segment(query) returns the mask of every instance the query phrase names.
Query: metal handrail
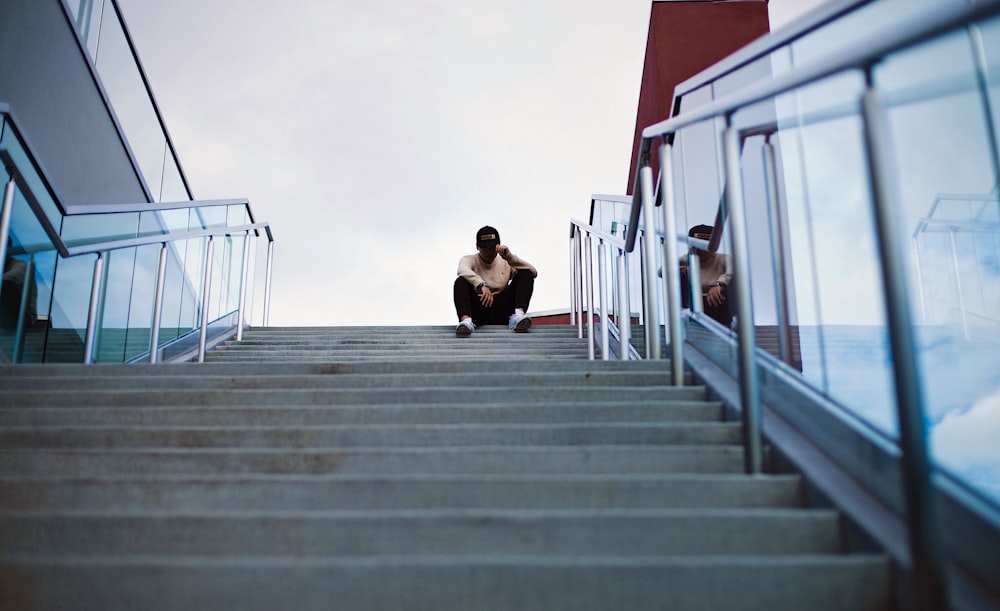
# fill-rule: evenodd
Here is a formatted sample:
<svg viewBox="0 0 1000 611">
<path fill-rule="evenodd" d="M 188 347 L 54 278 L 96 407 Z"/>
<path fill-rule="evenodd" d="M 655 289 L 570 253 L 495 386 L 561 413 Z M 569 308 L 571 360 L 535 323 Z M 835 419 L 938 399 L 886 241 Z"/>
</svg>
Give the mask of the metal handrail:
<svg viewBox="0 0 1000 611">
<path fill-rule="evenodd" d="M 591 360 L 596 359 L 596 346 L 594 330 L 594 311 L 599 311 L 601 334 L 601 360 L 610 360 L 610 336 L 611 318 L 609 313 L 611 300 L 607 278 L 608 274 L 605 250 L 608 246 L 614 250 L 616 283 L 614 289 L 617 318 L 617 336 L 619 344 L 619 358 L 626 361 L 630 358 L 632 350 L 629 340 L 629 326 L 631 318 L 625 271 L 626 244 L 622 238 L 575 219 L 570 220 L 571 268 L 574 272 L 571 319 L 577 321 L 579 333 L 582 338 L 585 311 L 587 320 L 588 355 Z M 599 305 L 595 306 L 592 256 L 593 248 L 592 239 L 598 238 L 598 297 Z"/>
<path fill-rule="evenodd" d="M 88 243 L 84 245 L 69 247 L 67 257 L 72 257 L 124 249 L 162 243 L 166 243 L 202 237 L 217 236 L 228 236 L 247 233 L 258 230 L 268 230 L 270 225 L 266 222 L 235 226 L 209 228 L 187 232 L 180 234 L 160 234 L 130 239 Z"/>
<path fill-rule="evenodd" d="M 984 0 L 976 5 L 946 4 L 893 26 L 888 32 L 881 32 L 853 46 L 836 57 L 825 61 L 817 61 L 764 82 L 753 84 L 694 109 L 644 128 L 641 136 L 644 143 L 675 133 L 683 128 L 705 120 L 730 115 L 740 109 L 851 69 L 866 71 L 886 55 L 896 52 L 958 29 L 970 22 L 984 19 L 1000 14 L 1000 3 L 995 0 Z"/>
<path fill-rule="evenodd" d="M 157 360 L 167 244 L 190 239 L 209 238 L 203 282 L 203 302 L 198 357 L 199 363 L 204 361 L 208 321 L 207 311 L 211 288 L 210 279 L 214 236 L 245 234 L 247 241 L 252 233 L 258 236 L 263 229 L 268 241 L 264 304 L 264 325 L 268 324 L 274 236 L 267 222 L 253 222 L 253 214 L 247 200 L 209 200 L 202 202 L 174 202 L 159 204 L 134 204 L 67 207 L 62 204 L 28 144 L 17 128 L 15 120 L 8 105 L 0 103 L 0 114 L 5 115 L 5 125 L 9 126 L 50 198 L 65 218 L 89 215 L 127 214 L 185 208 L 195 209 L 243 204 L 252 223 L 243 225 L 211 227 L 180 233 L 166 233 L 126 239 L 68 245 L 48 218 L 32 188 L 8 150 L 0 146 L 0 157 L 10 177 L 5 187 L 0 222 L 0 261 L 5 255 L 15 188 L 19 190 L 43 229 L 52 246 L 63 258 L 96 254 L 84 345 L 84 363 L 93 363 L 96 340 L 97 312 L 100 306 L 105 256 L 112 251 L 158 244 L 162 244 L 155 287 L 156 292 L 150 342 L 150 363 Z M 249 252 L 248 241 L 244 246 L 240 285 L 240 298 L 237 310 L 237 337 L 241 339 Z"/>
<path fill-rule="evenodd" d="M 94 339 L 96 335 L 96 315 L 103 276 L 104 258 L 113 251 L 161 243 L 154 301 L 153 324 L 150 341 L 150 363 L 157 363 L 159 324 L 161 318 L 163 289 L 165 273 L 165 255 L 167 244 L 184 240 L 208 237 L 203 280 L 202 310 L 197 357 L 199 363 L 204 362 L 207 342 L 208 318 L 207 314 L 211 296 L 211 277 L 213 258 L 214 237 L 243 234 L 248 241 L 251 231 L 266 230 L 269 240 L 267 272 L 270 276 L 273 238 L 268 223 L 256 223 L 242 226 L 211 228 L 189 232 L 91 244 L 70 249 L 69 257 L 96 254 L 85 343 L 84 363 L 93 363 Z M 237 335 L 241 340 L 242 334 L 245 282 L 249 255 L 246 242 L 244 246 L 243 259 L 241 264 L 240 301 L 237 311 Z M 270 277 L 265 284 L 265 303 L 269 303 Z"/>
<path fill-rule="evenodd" d="M 756 374 L 752 302 L 747 280 L 749 276 L 748 253 L 742 197 L 738 131 L 733 124 L 733 115 L 739 110 L 847 71 L 858 70 L 864 74 L 866 86 L 860 103 L 882 273 L 891 348 L 906 502 L 906 516 L 916 601 L 922 608 L 945 608 L 947 597 L 931 482 L 922 394 L 913 348 L 915 344 L 905 284 L 905 268 L 894 231 L 895 195 L 888 158 L 889 148 L 883 111 L 884 103 L 874 86 L 873 67 L 888 55 L 960 29 L 969 24 L 1000 14 L 1000 1 L 988 0 L 970 6 L 957 4 L 939 6 L 892 26 L 837 54 L 749 86 L 643 129 L 637 154 L 633 202 L 625 245 L 631 252 L 637 235 L 639 214 L 649 217 L 652 201 L 649 160 L 654 138 L 663 141 L 659 159 L 670 159 L 673 136 L 681 129 L 707 120 L 724 119 L 726 124 L 722 140 L 725 172 L 725 202 L 731 229 L 734 271 L 739 280 L 735 283 L 744 439 L 758 451 L 760 446 L 758 378 Z M 666 291 L 669 304 L 680 287 L 668 280 Z M 672 190 L 667 172 L 660 193 Z M 747 471 L 753 471 L 751 453 L 748 449 Z"/>
<path fill-rule="evenodd" d="M 147 212 L 198 207 L 201 208 L 236 205 L 245 205 L 249 207 L 249 200 L 244 198 L 235 199 L 196 200 L 189 200 L 174 202 L 162 202 L 127 204 L 65 204 L 66 215 L 71 216 L 91 214 Z"/>
</svg>

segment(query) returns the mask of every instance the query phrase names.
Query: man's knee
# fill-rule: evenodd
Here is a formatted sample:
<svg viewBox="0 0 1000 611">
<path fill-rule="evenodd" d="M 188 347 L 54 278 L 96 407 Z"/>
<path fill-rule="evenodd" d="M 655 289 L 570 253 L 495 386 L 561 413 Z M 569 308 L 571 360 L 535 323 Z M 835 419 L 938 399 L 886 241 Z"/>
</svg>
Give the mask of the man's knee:
<svg viewBox="0 0 1000 611">
<path fill-rule="evenodd" d="M 534 280 L 534 276 L 529 272 L 522 272 L 517 274 L 516 274 L 512 280 L 511 284 L 518 287 L 533 288 Z"/>
</svg>

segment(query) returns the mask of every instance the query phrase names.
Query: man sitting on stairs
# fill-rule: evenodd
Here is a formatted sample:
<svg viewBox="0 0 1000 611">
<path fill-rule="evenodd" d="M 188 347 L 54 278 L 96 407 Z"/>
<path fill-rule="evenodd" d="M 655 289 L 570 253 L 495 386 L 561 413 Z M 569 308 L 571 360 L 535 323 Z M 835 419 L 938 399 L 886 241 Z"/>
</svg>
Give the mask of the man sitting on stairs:
<svg viewBox="0 0 1000 611">
<path fill-rule="evenodd" d="M 457 278 L 454 285 L 454 302 L 460 322 L 456 329 L 456 336 L 469 336 L 479 325 L 507 324 L 508 328 L 516 332 L 527 332 L 531 325 L 531 320 L 526 314 L 533 291 L 533 284 L 538 271 L 532 265 L 513 254 L 507 246 L 501 244 L 498 231 L 494 227 L 484 226 L 476 234 L 477 254 L 466 255 L 460 259 Z"/>
</svg>

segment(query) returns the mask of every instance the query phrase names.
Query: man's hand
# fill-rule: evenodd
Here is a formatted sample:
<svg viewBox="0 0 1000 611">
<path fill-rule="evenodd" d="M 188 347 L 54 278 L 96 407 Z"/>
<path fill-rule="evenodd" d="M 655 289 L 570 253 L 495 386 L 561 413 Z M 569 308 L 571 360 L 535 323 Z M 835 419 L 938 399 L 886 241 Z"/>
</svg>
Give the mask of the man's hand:
<svg viewBox="0 0 1000 611">
<path fill-rule="evenodd" d="M 715 307 L 725 303 L 726 297 L 724 287 L 720 285 L 716 285 L 709 288 L 706 296 L 706 300 L 710 306 Z"/>
<path fill-rule="evenodd" d="M 496 245 L 496 251 L 499 256 L 506 258 L 510 253 L 509 248 L 505 245 Z"/>
<path fill-rule="evenodd" d="M 481 303 L 484 307 L 491 307 L 493 302 L 493 295 L 491 291 L 487 286 L 483 285 L 481 288 L 481 292 L 479 296 Z"/>
</svg>

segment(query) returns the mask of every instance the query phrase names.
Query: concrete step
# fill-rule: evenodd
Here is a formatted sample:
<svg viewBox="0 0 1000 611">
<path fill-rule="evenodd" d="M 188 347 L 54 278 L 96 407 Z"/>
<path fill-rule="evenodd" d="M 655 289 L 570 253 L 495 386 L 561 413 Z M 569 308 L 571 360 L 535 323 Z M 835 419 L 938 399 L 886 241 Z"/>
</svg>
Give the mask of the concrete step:
<svg viewBox="0 0 1000 611">
<path fill-rule="evenodd" d="M 244 333 L 244 337 L 274 337 L 278 338 L 309 337 L 349 338 L 353 337 L 370 338 L 442 337 L 466 341 L 482 337 L 493 337 L 497 336 L 516 339 L 546 337 L 557 338 L 578 338 L 577 327 L 569 325 L 535 325 L 526 333 L 513 333 L 503 325 L 490 325 L 477 327 L 476 331 L 472 336 L 456 338 L 455 333 L 456 325 L 401 326 L 340 326 L 318 327 L 313 326 L 297 327 L 261 327 L 250 329 Z"/>
<path fill-rule="evenodd" d="M 180 405 L 213 407 L 224 406 L 275 405 L 308 405 L 465 403 L 502 397 L 510 403 L 579 402 L 613 402 L 623 399 L 623 389 L 604 386 L 591 388 L 580 385 L 525 387 L 508 387 L 506 378 L 498 376 L 491 379 L 485 379 L 477 386 L 446 387 L 424 386 L 405 388 L 278 388 L 246 389 L 242 388 L 182 389 L 148 391 L 140 389 L 118 390 L 6 390 L 0 392 L 0 407 L 66 407 L 89 406 L 128 407 Z M 637 401 L 701 400 L 705 398 L 705 386 L 645 386 L 628 390 L 629 399 Z"/>
<path fill-rule="evenodd" d="M 368 375 L 391 374 L 424 374 L 430 378 L 439 374 L 479 372 L 495 370 L 498 366 L 497 361 L 488 359 L 470 359 L 466 360 L 406 360 L 371 362 L 276 362 L 216 363 L 134 364 L 127 366 L 104 364 L 83 365 L 77 364 L 26 365 L 15 367 L 0 367 L 0 388 L 18 389 L 22 378 L 91 378 L 106 380 L 118 378 L 145 377 L 168 378 L 178 376 L 185 378 L 239 376 L 248 378 L 284 375 L 295 376 L 363 374 Z M 669 361 L 595 361 L 536 359 L 504 361 L 502 365 L 504 373 L 571 373 L 583 376 L 612 373 L 649 373 L 668 376 L 670 369 Z"/>
<path fill-rule="evenodd" d="M 0 556 L 100 555 L 124 555 L 140 548 L 144 554 L 165 555 L 303 557 L 332 557 L 385 555 L 408 556 L 452 554 L 474 555 L 488 549 L 491 555 L 518 556 L 585 555 L 644 556 L 734 554 L 754 553 L 758 555 L 839 553 L 840 537 L 837 513 L 830 511 L 806 511 L 799 509 L 504 510 L 492 509 L 416 509 L 312 512 L 232 512 L 200 515 L 153 512 L 137 514 L 84 513 L 0 513 Z"/>
<path fill-rule="evenodd" d="M 451 404 L 413 404 L 305 406 L 272 407 L 264 406 L 237 407 L 223 406 L 210 409 L 189 406 L 101 407 L 54 407 L 0 408 L 0 427 L 80 426 L 244 426 L 249 423 L 255 426 L 314 426 L 380 424 L 403 424 L 416 421 L 426 424 L 578 423 L 601 422 L 719 421 L 723 414 L 722 402 L 703 401 L 675 401 L 665 404 L 661 401 L 630 402 L 615 401 L 598 403 L 560 402 L 508 405 L 503 403 Z"/>
<path fill-rule="evenodd" d="M 482 373 L 471 371 L 442 372 L 432 376 L 420 372 L 385 375 L 366 373 L 346 373 L 334 375 L 319 375 L 304 373 L 245 375 L 198 375 L 184 381 L 184 389 L 189 391 L 208 389 L 214 390 L 231 389 L 243 390 L 260 389 L 407 388 L 449 387 L 462 388 L 477 388 L 483 385 L 484 377 Z M 612 371 L 560 372 L 530 372 L 505 373 L 504 377 L 517 386 L 546 387 L 640 387 L 670 385 L 669 373 L 656 371 L 642 372 Z M 105 378 L 92 375 L 60 376 L 58 387 L 75 391 L 140 389 L 145 391 L 177 389 L 177 379 L 173 376 L 161 376 L 151 371 L 128 376 Z M 17 387 L 7 391 L 20 393 L 39 390 L 55 390 L 52 377 L 45 375 L 23 375 L 17 378 Z"/>
<path fill-rule="evenodd" d="M 431 327 L 369 327 L 347 328 L 291 328 L 248 331 L 241 342 L 229 341 L 211 351 L 205 359 L 210 362 L 252 361 L 356 361 L 387 360 L 457 360 L 468 358 L 517 360 L 560 359 L 587 359 L 587 343 L 577 336 L 576 329 L 568 326 L 540 327 L 529 333 L 512 333 L 503 326 L 480 327 L 471 337 L 455 337 L 454 326 Z"/>
<path fill-rule="evenodd" d="M 648 475 L 621 474 L 495 475 L 484 474 L 340 475 L 296 475 L 185 477 L 151 476 L 135 478 L 53 479 L 0 479 L 0 511 L 49 511 L 120 512 L 143 511 L 189 512 L 222 511 L 300 511 L 455 508 L 532 509 L 621 509 L 797 507 L 801 502 L 801 482 L 797 476 L 774 475 L 751 478 L 736 474 L 682 474 Z"/>
<path fill-rule="evenodd" d="M 327 558 L 212 557 L 102 556 L 0 559 L 0 573 L 10 578 L 0 581 L 0 606 L 7 608 L 102 610 L 113 608 L 139 608 L 151 611 L 172 609 L 329 610 L 336 600 L 355 611 L 405 608 L 413 611 L 486 610 L 550 611 L 557 608 L 578 611 L 739 609 L 743 611 L 772 611 L 776 609 L 807 609 L 814 611 L 889 609 L 890 568 L 880 556 L 797 555 L 764 557 L 756 555 L 620 557 L 608 556 L 499 557 L 488 554 L 409 557 Z"/>
<path fill-rule="evenodd" d="M 703 423 L 610 422 L 604 423 L 534 424 L 436 424 L 294 426 L 106 427 L 3 427 L 0 431 L 0 448 L 175 447 L 201 448 L 214 447 L 300 448 L 309 447 L 366 446 L 555 445 L 647 445 L 739 444 L 740 431 L 738 423 Z"/>
<path fill-rule="evenodd" d="M 741 473 L 743 469 L 743 447 L 734 445 L 672 446 L 625 446 L 617 445 L 543 446 L 518 445 L 514 446 L 361 447 L 337 447 L 297 449 L 246 448 L 155 448 L 0 449 L 0 472 L 9 478 L 51 479 L 135 476 L 153 474 L 160 476 L 196 475 L 303 474 L 520 474 L 592 474 Z"/>
<path fill-rule="evenodd" d="M 797 475 L 744 475 L 739 424 L 730 421 L 704 385 L 671 386 L 668 362 L 590 362 L 574 327 L 536 328 L 526 335 L 486 326 L 469 338 L 455 338 L 454 326 L 254 329 L 243 340 L 211 351 L 209 364 L 0 367 L 0 585 L 0 608 L 63 609 L 293 608 L 408 609 L 889 609 L 891 567 L 884 556 L 843 553 L 844 534 L 835 512 L 803 508 L 803 483 Z"/>
<path fill-rule="evenodd" d="M 529 352 L 520 350 L 484 349 L 464 352 L 451 349 L 443 353 L 433 353 L 425 351 L 371 350 L 313 351 L 305 354 L 300 351 L 280 350 L 240 351 L 214 351 L 205 357 L 208 362 L 272 362 L 276 360 L 293 360 L 303 362 L 365 361 L 392 360 L 463 360 L 468 358 L 519 359 L 544 358 L 586 360 L 586 354 L 573 351 L 546 350 Z"/>
</svg>

